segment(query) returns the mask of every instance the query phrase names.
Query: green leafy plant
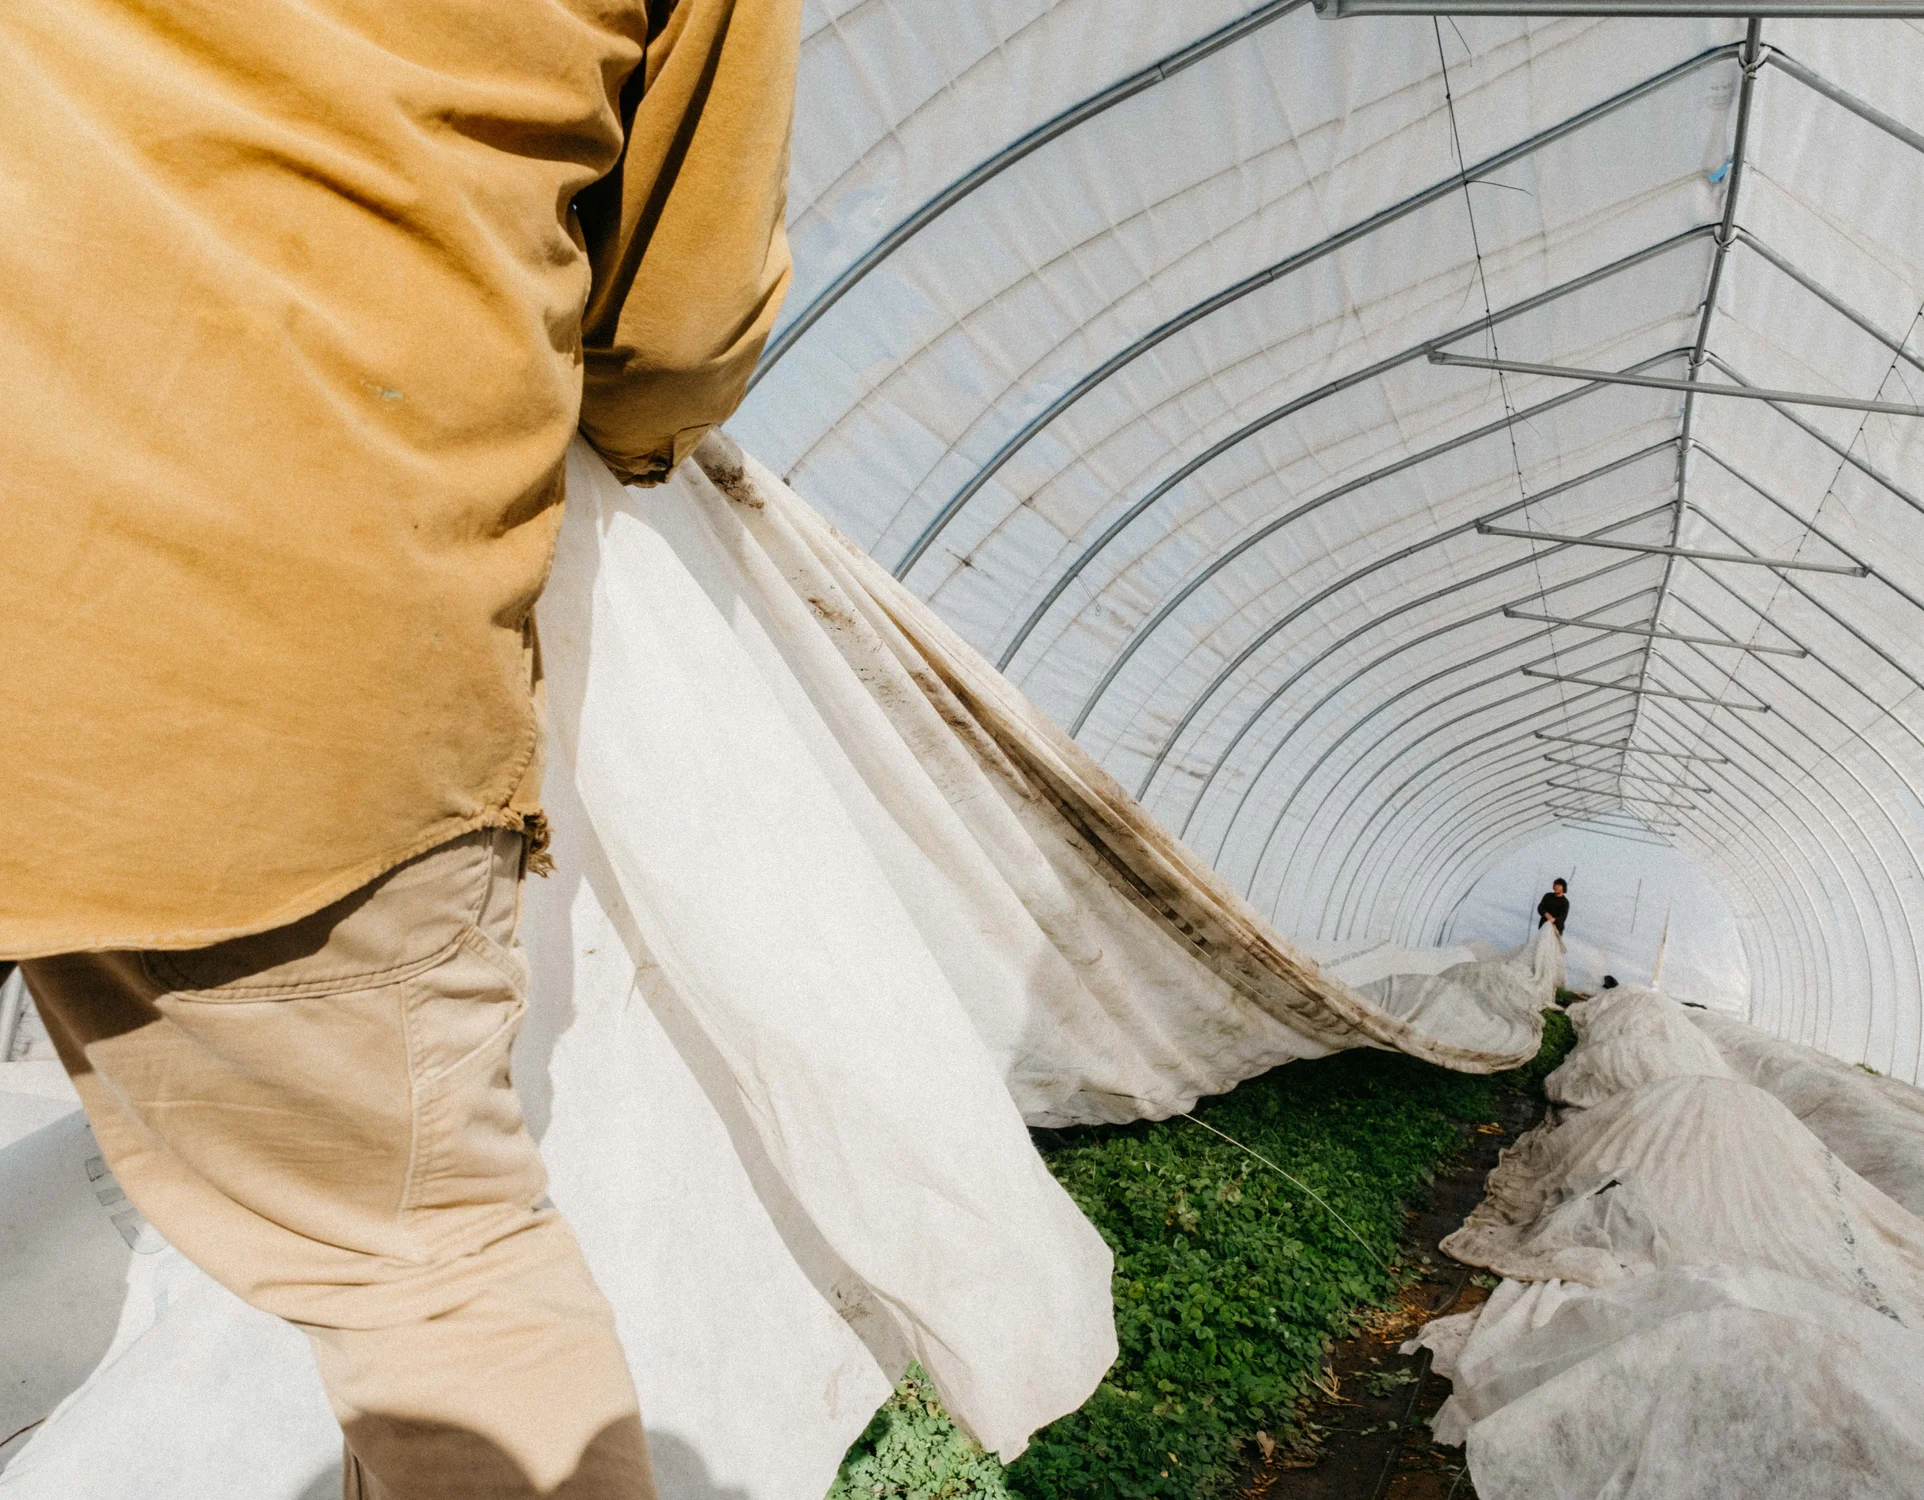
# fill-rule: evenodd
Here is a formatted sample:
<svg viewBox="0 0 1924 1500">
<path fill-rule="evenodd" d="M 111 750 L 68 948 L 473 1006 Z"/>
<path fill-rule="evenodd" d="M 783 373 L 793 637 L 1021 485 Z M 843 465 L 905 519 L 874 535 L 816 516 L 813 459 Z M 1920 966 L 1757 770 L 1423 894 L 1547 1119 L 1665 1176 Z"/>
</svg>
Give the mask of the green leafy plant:
<svg viewBox="0 0 1924 1500">
<path fill-rule="evenodd" d="M 1119 1358 L 1087 1404 L 1036 1435 L 1029 1451 L 1005 1471 L 954 1429 L 914 1371 L 847 1458 L 830 1500 L 939 1500 L 972 1494 L 1023 1500 L 1205 1500 L 1224 1491 L 1255 1432 L 1295 1432 L 1294 1410 L 1319 1370 L 1329 1341 L 1393 1296 L 1408 1274 L 1397 1257 L 1406 1206 L 1461 1147 L 1464 1127 L 1489 1121 L 1504 1090 L 1536 1091 L 1574 1039 L 1567 1017 L 1548 1011 L 1543 1049 L 1530 1064 L 1496 1077 L 1456 1074 L 1397 1054 L 1360 1050 L 1282 1067 L 1197 1107 L 1195 1117 L 1047 1134 L 1044 1158 L 1112 1249 Z"/>
<path fill-rule="evenodd" d="M 933 1387 L 919 1365 L 913 1365 L 846 1457 L 826 1500 L 896 1500 L 961 1500 L 965 1497 L 981 1497 L 985 1500 L 1008 1500 L 1003 1465 L 956 1427 L 937 1402 Z"/>
</svg>

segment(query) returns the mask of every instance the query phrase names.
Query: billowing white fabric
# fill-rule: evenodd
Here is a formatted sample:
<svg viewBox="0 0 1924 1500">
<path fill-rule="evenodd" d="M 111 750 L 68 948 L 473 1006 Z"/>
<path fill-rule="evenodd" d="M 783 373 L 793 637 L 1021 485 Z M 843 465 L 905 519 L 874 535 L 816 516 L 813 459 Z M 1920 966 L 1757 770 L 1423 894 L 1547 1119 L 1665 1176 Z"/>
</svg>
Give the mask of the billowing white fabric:
<svg viewBox="0 0 1924 1500">
<path fill-rule="evenodd" d="M 1717 1264 L 1759 1265 L 1802 1277 L 1924 1328 L 1924 1223 L 1849 1170 L 1774 1097 L 1734 1078 L 1678 1076 L 1632 1088 L 1524 1138 L 1489 1176 L 1486 1199 L 1443 1245 L 1452 1256 L 1518 1280 L 1562 1279 L 1602 1287 L 1651 1270 Z"/>
<path fill-rule="evenodd" d="M 564 1209 L 617 1313 L 667 1494 L 731 1487 L 754 1500 L 819 1500 L 845 1450 L 912 1354 L 931 1372 L 956 1418 L 1010 1456 L 1033 1428 L 1080 1403 L 1113 1359 L 1108 1251 L 1041 1165 L 1023 1125 L 1162 1117 L 1278 1063 L 1354 1045 L 1391 1045 L 1486 1071 L 1533 1055 L 1560 960 L 1554 933 L 1493 961 L 1458 952 L 1352 955 L 1358 990 L 1325 973 L 1267 929 L 908 595 L 874 573 L 766 471 L 719 446 L 704 451 L 727 490 L 690 465 L 657 491 L 624 491 L 584 449 L 571 462 L 569 514 L 541 616 L 553 737 L 547 793 L 558 873 L 529 887 L 525 923 L 535 994 L 515 1073 Z M 114 1452 L 188 1453 L 221 1425 L 198 1411 L 224 1397 L 192 1376 L 131 1391 L 115 1374 L 132 1354 L 100 1366 L 0 1483 L 36 1500 L 112 1412 Z M 313 1411 L 251 1421 L 252 1500 L 294 1500 L 312 1479 Z M 152 1361 L 253 1315 L 203 1295 L 180 1299 L 130 1346 Z M 227 1340 L 255 1384 L 310 1390 L 306 1351 L 259 1329 Z M 89 1283 L 102 1308 L 123 1299 L 111 1266 Z M 100 1485 L 126 1471 L 101 1450 Z M 229 1500 L 212 1478 L 194 1500 Z"/>
<path fill-rule="evenodd" d="M 1898 1080 L 1874 1076 L 1813 1049 L 1778 1040 L 1746 1024 L 1708 1012 L 1691 1011 L 1689 1017 L 1739 1076 L 1777 1097 L 1851 1169 L 1917 1215 L 1924 1215 L 1924 1091 Z"/>
<path fill-rule="evenodd" d="M 1662 1500 L 1763 1495 L 1898 1496 L 1913 1493 L 1924 1445 L 1924 1221 L 1855 1173 L 1773 1094 L 1742 1080 L 1709 1038 L 1728 1035 L 1731 1058 L 1778 1056 L 1781 1045 L 1740 1024 L 1689 1012 L 1655 991 L 1626 989 L 1571 1007 L 1579 1043 L 1545 1087 L 1572 1106 L 1507 1152 L 1489 1179 L 1489 1197 L 1443 1245 L 1454 1257 L 1499 1271 L 1506 1278 L 1482 1308 L 1432 1323 L 1405 1350 L 1427 1346 L 1454 1389 L 1433 1424 L 1439 1442 L 1464 1443 L 1477 1493 L 1505 1500 Z M 1764 1072 L 1794 1079 L 1807 1060 Z M 1861 1133 L 1862 1112 L 1835 1112 Z M 1851 1073 L 1832 1060 L 1820 1073 Z"/>
<path fill-rule="evenodd" d="M 782 329 L 808 328 L 762 375 L 733 430 L 848 535 L 893 570 L 946 509 L 954 513 L 905 581 L 1061 724 L 1285 932 L 1436 944 L 1458 899 L 1537 830 L 1605 810 L 1629 836 L 1682 848 L 1729 900 L 1762 1029 L 1915 1080 L 1924 1046 L 1924 703 L 1916 643 L 1924 580 L 1924 421 L 1705 396 L 1674 393 L 1430 365 L 1425 349 L 1682 378 L 1702 337 L 1700 379 L 1912 403 L 1924 396 L 1924 156 L 1924 34 L 1914 20 L 1765 19 L 1742 170 L 1730 168 L 1743 75 L 1741 18 L 1320 18 L 1309 5 L 1241 0 L 1012 0 L 994 5 L 818 0 L 806 12 L 790 215 L 798 266 Z M 1872 567 L 1867 579 L 1538 544 L 1477 532 L 1477 523 Z M 1809 652 L 1773 656 L 1546 623 L 1593 613 L 1600 622 Z M 1805 70 L 1896 121 L 1908 140 L 1847 109 L 1781 64 Z M 1715 232 L 1734 190 L 1736 228 L 1706 317 Z M 1687 696 L 1645 696 L 1522 674 L 1524 669 Z M 823 313 L 818 297 L 861 264 L 873 267 Z M 1544 730 L 1594 742 L 1590 750 L 1536 739 Z"/>
<path fill-rule="evenodd" d="M 1713 1043 L 1689 1021 L 1687 1012 L 1673 1000 L 1642 987 L 1624 986 L 1570 1006 L 1567 1012 L 1581 1043 L 1543 1083 L 1549 1099 L 1567 1106 L 1594 1106 L 1616 1094 L 1661 1079 L 1682 1076 L 1737 1077 Z"/>
<path fill-rule="evenodd" d="M 1924 1469 L 1924 1337 L 1853 1300 L 1790 1275 L 1752 1267 L 1714 1267 L 1653 1273 L 1600 1291 L 1568 1283 L 1503 1283 L 1483 1309 L 1431 1324 L 1422 1337 L 1454 1391 L 1434 1424 L 1439 1442 L 1464 1443 L 1477 1494 L 1491 1500 L 1740 1500 L 1795 1496 L 1800 1500 L 1909 1500 Z"/>
</svg>

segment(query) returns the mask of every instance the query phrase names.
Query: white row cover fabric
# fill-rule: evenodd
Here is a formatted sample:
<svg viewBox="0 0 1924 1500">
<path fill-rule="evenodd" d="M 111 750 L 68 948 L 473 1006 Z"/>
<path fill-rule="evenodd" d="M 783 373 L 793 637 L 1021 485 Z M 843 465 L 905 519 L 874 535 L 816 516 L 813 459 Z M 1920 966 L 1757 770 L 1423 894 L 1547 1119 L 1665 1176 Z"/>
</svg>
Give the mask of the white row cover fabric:
<svg viewBox="0 0 1924 1500">
<path fill-rule="evenodd" d="M 1863 1071 L 1813 1049 L 1782 1041 L 1740 1022 L 1708 1012 L 1692 1011 L 1689 1018 L 1713 1043 L 1736 1075 L 1774 1095 L 1850 1168 L 1913 1213 L 1924 1217 L 1924 1089 Z"/>
<path fill-rule="evenodd" d="M 806 11 L 789 216 L 797 268 L 780 335 L 733 430 L 848 535 L 912 587 L 1285 932 L 1431 945 L 1477 877 L 1541 829 L 1601 810 L 1693 857 L 1730 901 L 1763 1029 L 1912 1081 L 1924 1059 L 1924 664 L 1915 648 L 1924 584 L 1924 420 L 1430 365 L 1432 344 L 1463 354 L 1907 403 L 1924 400 L 1924 30 L 1916 20 L 1765 19 L 1747 84 L 1741 18 L 1417 16 L 1329 21 L 1295 0 L 811 1 Z M 1485 535 L 1478 524 L 1868 568 L 1868 577 L 1701 562 Z M 1701 638 L 1806 654 L 1749 654 Z"/>
<path fill-rule="evenodd" d="M 548 797 L 558 872 L 529 886 L 524 923 L 535 993 L 514 1072 L 562 1207 L 617 1311 L 666 1495 L 820 1500 L 842 1455 L 911 1356 L 928 1368 L 953 1416 L 1005 1456 L 1091 1391 L 1115 1355 L 1107 1248 L 1046 1171 L 1024 1125 L 1159 1118 L 1279 1063 L 1355 1045 L 1391 1046 L 1483 1071 L 1533 1055 L 1562 954 L 1553 928 L 1511 957 L 1374 948 L 1334 955 L 1330 974 L 1266 927 L 968 649 L 766 472 L 716 439 L 702 451 L 720 484 L 691 464 L 656 491 L 625 491 L 584 448 L 571 456 L 568 515 L 541 617 L 552 735 Z M 168 1500 L 302 1500 L 327 1481 L 329 1427 L 305 1350 L 162 1250 L 171 1301 L 119 1287 L 130 1256 L 61 1258 L 65 1221 L 40 1226 L 34 1263 L 98 1321 L 123 1300 L 141 1331 L 101 1364 L 99 1343 L 79 1336 L 19 1416 L 26 1422 L 93 1370 L 0 1480 L 20 1500 L 108 1500 L 130 1466 L 194 1475 L 196 1450 L 245 1428 L 244 1464 L 210 1463 L 196 1488 L 155 1487 Z M 0 1153 L 0 1197 L 30 1205 L 49 1166 L 45 1132 Z M 212 1339 L 234 1351 L 217 1388 L 185 1357 L 175 1380 L 129 1381 Z M 231 1382 L 295 1395 L 233 1404 Z"/>
<path fill-rule="evenodd" d="M 1924 1440 L 1924 1221 L 1858 1175 L 1777 1097 L 1741 1079 L 1727 1056 L 1783 1056 L 1783 1045 L 1740 1023 L 1684 1009 L 1654 991 L 1627 988 L 1572 1007 L 1580 1042 L 1545 1086 L 1565 1109 L 1507 1153 L 1489 1179 L 1489 1197 L 1443 1248 L 1506 1277 L 1484 1307 L 1430 1324 L 1408 1347 L 1428 1347 L 1455 1389 L 1434 1423 L 1439 1442 L 1464 1443 L 1477 1493 L 1499 1500 L 1672 1500 L 1744 1495 L 1893 1496 L 1913 1494 Z M 1813 1101 L 1809 1123 L 1843 1122 L 1847 1140 L 1869 1139 L 1862 1112 L 1826 1110 Z M 1825 1097 L 1838 1098 L 1852 1080 L 1842 1075 Z"/>
</svg>

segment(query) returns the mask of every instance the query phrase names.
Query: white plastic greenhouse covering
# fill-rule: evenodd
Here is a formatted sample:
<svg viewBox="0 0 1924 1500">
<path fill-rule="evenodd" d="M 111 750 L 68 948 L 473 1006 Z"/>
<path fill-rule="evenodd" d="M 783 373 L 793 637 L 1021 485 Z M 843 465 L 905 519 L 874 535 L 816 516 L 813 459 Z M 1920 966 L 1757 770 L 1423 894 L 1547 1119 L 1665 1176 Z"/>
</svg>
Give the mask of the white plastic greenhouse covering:
<svg viewBox="0 0 1924 1500">
<path fill-rule="evenodd" d="M 934 607 L 1287 933 L 1433 944 L 1476 877 L 1541 829 L 1582 812 L 1685 851 L 1726 895 L 1741 934 L 1758 1026 L 1906 1080 L 1919 1076 L 1924 732 L 1924 421 L 1905 416 L 1433 365 L 1428 351 L 1913 405 L 1924 398 L 1924 32 L 1916 20 L 1765 20 L 1752 55 L 1741 19 L 1320 18 L 1308 4 L 1153 0 L 816 0 L 806 10 L 790 219 L 798 267 L 779 333 L 733 434 Z M 1818 565 L 1778 568 L 1479 533 L 1479 524 Z"/>
</svg>

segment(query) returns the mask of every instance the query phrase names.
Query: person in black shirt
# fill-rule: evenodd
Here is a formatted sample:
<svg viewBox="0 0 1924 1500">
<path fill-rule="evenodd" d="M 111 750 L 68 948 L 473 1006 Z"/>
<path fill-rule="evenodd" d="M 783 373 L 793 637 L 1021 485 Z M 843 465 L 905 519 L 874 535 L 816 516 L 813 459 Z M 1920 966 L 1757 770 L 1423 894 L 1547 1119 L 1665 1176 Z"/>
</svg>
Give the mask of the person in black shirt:
<svg viewBox="0 0 1924 1500">
<path fill-rule="evenodd" d="M 1539 927 L 1545 919 L 1554 923 L 1560 936 L 1563 934 L 1569 910 L 1566 882 L 1560 878 L 1553 881 L 1552 890 L 1541 898 L 1537 909 Z"/>
</svg>

